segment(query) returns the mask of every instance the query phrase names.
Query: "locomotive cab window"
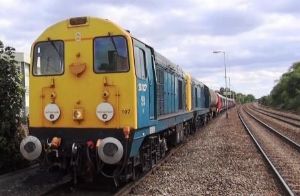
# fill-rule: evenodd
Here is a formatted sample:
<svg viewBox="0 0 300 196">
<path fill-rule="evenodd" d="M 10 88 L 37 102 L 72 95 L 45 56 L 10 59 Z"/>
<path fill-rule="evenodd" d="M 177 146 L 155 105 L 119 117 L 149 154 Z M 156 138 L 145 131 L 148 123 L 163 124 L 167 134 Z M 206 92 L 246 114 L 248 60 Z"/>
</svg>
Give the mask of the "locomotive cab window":
<svg viewBox="0 0 300 196">
<path fill-rule="evenodd" d="M 127 43 L 125 38 L 121 36 L 110 36 L 108 37 L 100 37 L 95 39 L 94 42 L 94 71 L 97 73 L 120 72 L 124 72 L 129 70 L 128 56 L 127 47 Z"/>
<path fill-rule="evenodd" d="M 147 78 L 146 63 L 145 53 L 143 49 L 140 48 L 135 46 L 134 49 L 135 62 L 136 72 L 137 77 L 141 79 L 145 79 Z"/>
<path fill-rule="evenodd" d="M 53 41 L 49 40 L 51 41 L 41 42 L 36 44 L 34 48 L 34 53 L 33 60 L 34 58 L 33 67 L 33 75 L 59 75 L 63 73 L 64 65 L 63 61 L 64 57 L 64 54 L 63 41 Z"/>
</svg>

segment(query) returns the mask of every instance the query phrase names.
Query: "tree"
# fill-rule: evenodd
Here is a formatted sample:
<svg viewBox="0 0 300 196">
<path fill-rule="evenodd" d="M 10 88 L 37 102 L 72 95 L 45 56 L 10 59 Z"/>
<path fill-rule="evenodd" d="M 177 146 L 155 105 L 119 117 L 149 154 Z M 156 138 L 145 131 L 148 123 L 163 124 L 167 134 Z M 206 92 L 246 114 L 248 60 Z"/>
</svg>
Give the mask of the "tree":
<svg viewBox="0 0 300 196">
<path fill-rule="evenodd" d="M 251 102 L 255 101 L 255 99 L 254 95 L 251 94 L 245 95 L 241 93 L 236 93 L 235 99 L 237 103 L 241 103 L 242 104 Z"/>
<path fill-rule="evenodd" d="M 20 158 L 19 147 L 20 136 L 19 134 L 21 115 L 20 111 L 22 107 L 22 98 L 24 90 L 22 84 L 21 75 L 17 68 L 16 62 L 14 59 L 15 49 L 8 46 L 4 47 L 4 45 L 0 40 L 0 172 L 6 170 L 14 169 L 18 166 Z"/>
<path fill-rule="evenodd" d="M 261 103 L 282 109 L 285 109 L 292 110 L 300 112 L 300 62 L 296 62 L 289 68 L 288 72 L 284 73 L 281 77 L 280 79 L 273 88 L 270 94 L 267 98 L 261 98 Z"/>
<path fill-rule="evenodd" d="M 251 102 L 255 101 L 255 99 L 254 95 L 250 94 L 248 94 L 247 96 L 246 94 L 245 101 L 246 102 Z"/>
</svg>

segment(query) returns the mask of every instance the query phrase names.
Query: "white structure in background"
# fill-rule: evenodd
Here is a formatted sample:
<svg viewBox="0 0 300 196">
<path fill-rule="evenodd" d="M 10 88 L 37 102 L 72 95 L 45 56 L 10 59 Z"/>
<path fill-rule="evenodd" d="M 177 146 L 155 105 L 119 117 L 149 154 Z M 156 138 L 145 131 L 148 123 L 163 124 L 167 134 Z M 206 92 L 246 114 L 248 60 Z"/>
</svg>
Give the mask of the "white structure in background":
<svg viewBox="0 0 300 196">
<path fill-rule="evenodd" d="M 21 73 L 22 77 L 22 81 L 23 85 L 25 88 L 25 93 L 23 97 L 23 101 L 22 116 L 27 116 L 29 112 L 29 66 L 30 68 L 29 63 L 25 62 L 24 57 L 24 53 L 16 52 L 15 55 L 15 59 L 17 62 L 18 68 L 19 66 L 19 70 Z"/>
</svg>

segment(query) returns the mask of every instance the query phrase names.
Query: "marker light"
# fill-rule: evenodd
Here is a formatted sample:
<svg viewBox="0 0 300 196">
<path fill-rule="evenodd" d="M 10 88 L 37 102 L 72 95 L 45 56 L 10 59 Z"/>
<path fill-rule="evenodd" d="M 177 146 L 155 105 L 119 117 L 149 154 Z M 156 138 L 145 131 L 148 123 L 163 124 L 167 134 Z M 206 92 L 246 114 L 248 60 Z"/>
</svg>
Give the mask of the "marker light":
<svg viewBox="0 0 300 196">
<path fill-rule="evenodd" d="M 94 142 L 92 140 L 88 140 L 86 143 L 88 148 L 91 149 L 93 149 L 95 146 Z"/>
<path fill-rule="evenodd" d="M 61 144 L 61 138 L 57 137 L 53 137 L 51 143 L 51 147 L 56 148 L 58 148 Z"/>
</svg>

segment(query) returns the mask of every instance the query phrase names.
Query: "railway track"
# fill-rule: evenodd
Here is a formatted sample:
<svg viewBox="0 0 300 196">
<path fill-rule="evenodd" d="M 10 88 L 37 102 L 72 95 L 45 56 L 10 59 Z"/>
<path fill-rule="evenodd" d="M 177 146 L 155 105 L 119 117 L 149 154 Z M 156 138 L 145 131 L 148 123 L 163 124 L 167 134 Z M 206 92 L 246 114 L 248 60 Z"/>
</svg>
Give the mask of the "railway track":
<svg viewBox="0 0 300 196">
<path fill-rule="evenodd" d="M 274 109 L 273 109 L 270 107 L 261 105 L 260 107 L 260 104 L 254 104 L 254 106 L 264 111 L 265 111 L 275 114 L 283 116 L 288 116 L 290 119 L 300 121 L 300 116 L 298 114 L 287 111 L 286 112 Z"/>
<path fill-rule="evenodd" d="M 300 128 L 300 118 L 298 118 L 290 116 L 275 112 L 268 110 L 267 110 L 253 106 L 253 107 L 250 108 L 264 115 L 268 116 L 272 118 L 288 124 L 298 128 Z"/>
<path fill-rule="evenodd" d="M 260 120 L 248 112 L 244 108 L 240 108 L 238 112 L 239 117 L 249 134 L 267 162 L 277 178 L 284 188 L 289 195 L 300 195 L 300 145 L 289 138 L 281 134 L 280 131 L 276 130 Z"/>
</svg>

